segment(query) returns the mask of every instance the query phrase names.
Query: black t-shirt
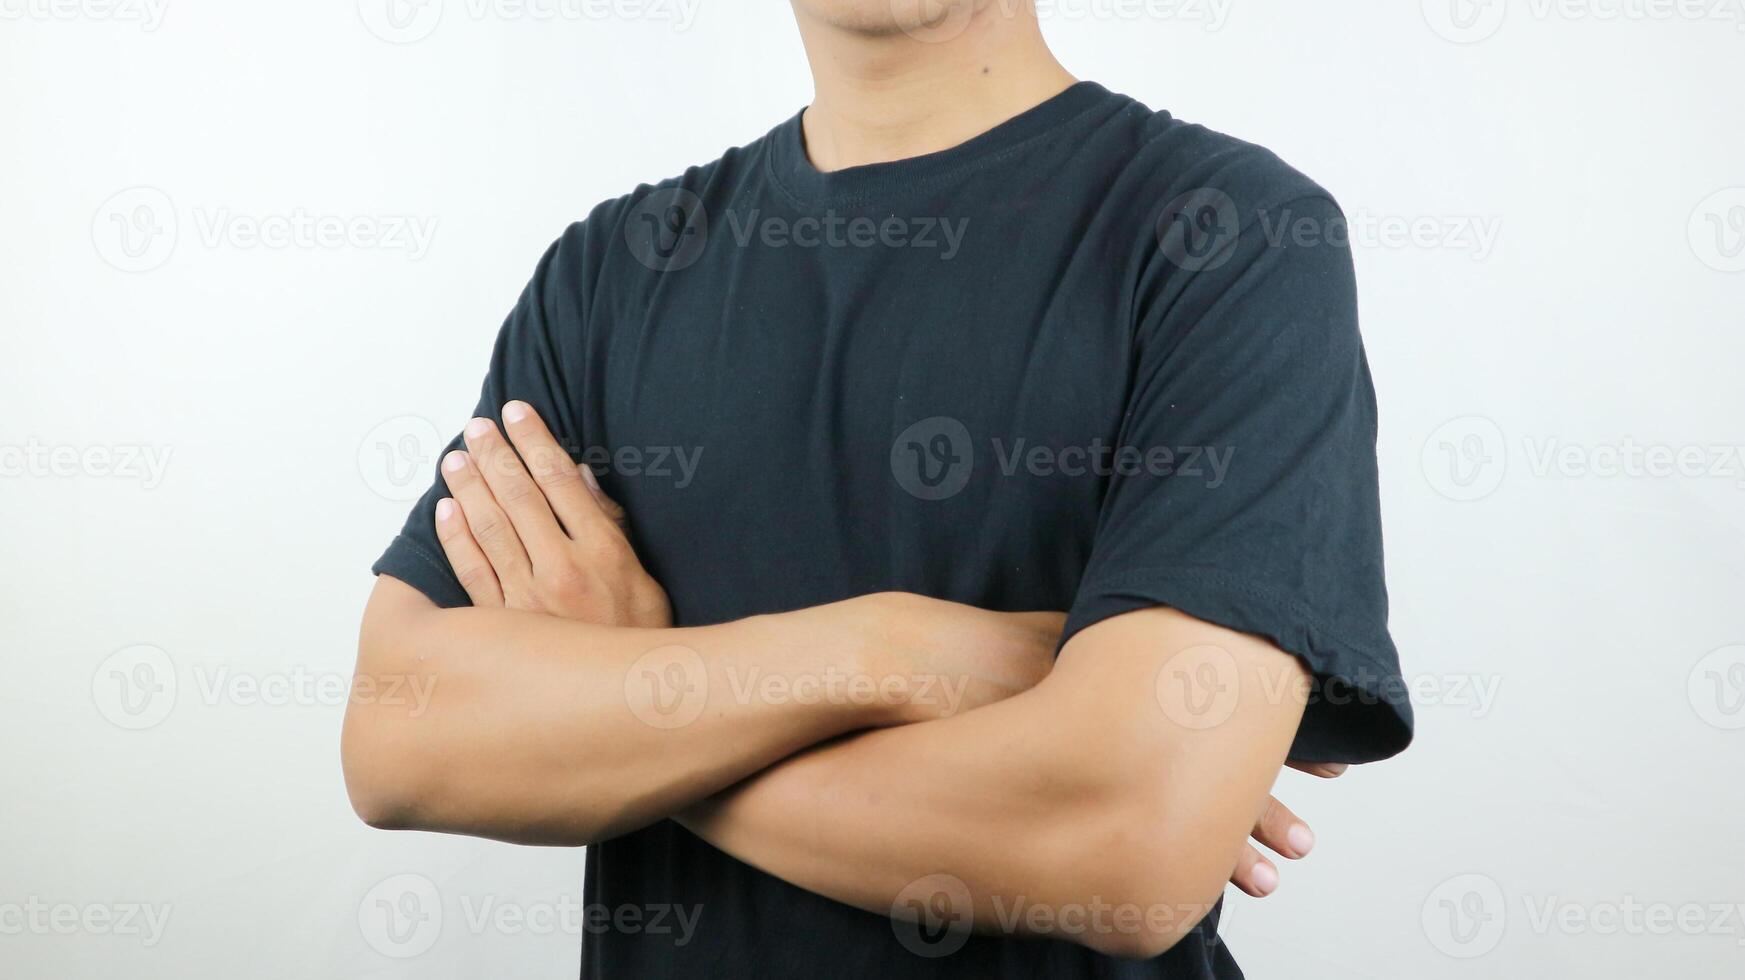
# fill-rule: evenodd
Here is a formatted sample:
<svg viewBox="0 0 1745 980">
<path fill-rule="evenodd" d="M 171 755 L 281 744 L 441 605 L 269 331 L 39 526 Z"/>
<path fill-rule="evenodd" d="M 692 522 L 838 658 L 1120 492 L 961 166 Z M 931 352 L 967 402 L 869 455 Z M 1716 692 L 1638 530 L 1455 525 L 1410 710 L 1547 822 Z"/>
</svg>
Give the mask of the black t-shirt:
<svg viewBox="0 0 1745 980">
<path fill-rule="evenodd" d="M 630 514 L 641 559 L 670 595 L 678 625 L 702 625 L 897 589 L 1000 610 L 1070 610 L 1069 633 L 1126 611 L 1159 605 L 1270 639 L 1305 661 L 1320 682 L 1294 745 L 1298 758 L 1360 762 L 1393 755 L 1410 741 L 1411 715 L 1388 630 L 1378 506 L 1373 388 L 1358 331 L 1353 270 L 1340 211 L 1325 191 L 1268 152 L 1083 82 L 965 144 L 918 158 L 821 174 L 808 162 L 799 116 L 712 163 L 599 206 L 550 248 L 498 337 L 476 414 L 495 418 L 507 399 L 527 400 Z M 809 893 L 729 857 L 668 820 L 589 849 L 585 902 L 610 909 L 700 908 L 694 931 L 611 928 L 584 936 L 583 977 L 1240 977 L 1216 933 L 1216 913 L 1165 956 L 1142 964 L 1110 959 L 1068 942 L 978 936 L 949 957 L 915 956 L 886 919 Z M 405 580 L 445 607 L 466 604 L 433 532 L 433 506 L 446 492 L 440 475 L 374 570 Z"/>
</svg>

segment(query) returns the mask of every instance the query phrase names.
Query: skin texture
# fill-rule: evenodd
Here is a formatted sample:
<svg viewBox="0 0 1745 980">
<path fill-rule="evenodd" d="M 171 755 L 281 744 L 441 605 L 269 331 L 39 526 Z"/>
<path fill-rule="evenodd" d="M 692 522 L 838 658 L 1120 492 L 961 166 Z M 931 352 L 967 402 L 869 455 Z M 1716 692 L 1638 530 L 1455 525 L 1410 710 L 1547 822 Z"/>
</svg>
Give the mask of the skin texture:
<svg viewBox="0 0 1745 980">
<path fill-rule="evenodd" d="M 1301 714 L 1301 667 L 1266 643 L 1159 609 L 1118 617 L 1074 637 L 1051 674 L 1045 664 L 1063 620 L 1057 615 L 1002 616 L 916 597 L 887 595 L 695 632 L 662 628 L 665 600 L 623 541 L 622 512 L 565 456 L 530 407 L 513 402 L 503 410 L 513 447 L 487 421 L 469 426 L 468 452 L 447 465 L 458 504 L 439 509 L 438 534 L 477 608 L 439 611 L 411 587 L 384 578 L 367 616 L 359 673 L 379 683 L 412 659 L 434 676 L 427 718 L 411 719 L 382 706 L 352 707 L 345 737 L 348 779 L 365 815 L 379 826 L 452 831 L 531 843 L 587 843 L 670 814 L 719 847 L 805 888 L 885 914 L 912 883 L 948 867 L 967 885 L 976 923 L 1002 929 L 1000 911 L 1021 900 L 1065 908 L 1098 902 L 1172 911 L 1159 929 L 1068 936 L 1117 955 L 1155 955 L 1196 923 L 1229 878 L 1255 896 L 1276 888 L 1276 870 L 1242 839 L 1247 834 L 1286 857 L 1301 857 L 1313 843 L 1306 826 L 1266 794 Z M 884 636 L 844 662 L 914 671 L 956 644 L 993 653 L 962 664 L 977 676 L 975 702 L 946 712 L 938 704 L 796 710 L 792 704 L 727 704 L 679 730 L 652 729 L 630 709 L 618 671 L 593 669 L 686 634 L 686 647 L 707 652 L 711 669 L 743 656 L 798 677 L 782 637 L 838 635 L 848 651 L 897 623 L 915 635 Z M 1241 669 L 1239 711 L 1204 732 L 1185 727 L 1159 705 L 1156 679 L 1175 654 L 1211 645 L 1227 650 Z M 597 617 L 592 632 L 571 632 L 559 617 Z M 583 767 L 569 746 L 593 744 Z M 1039 665 L 999 675 L 1000 662 Z M 924 836 L 891 832 L 892 827 L 926 827 Z M 878 724 L 909 726 L 884 733 L 863 731 Z"/>
</svg>

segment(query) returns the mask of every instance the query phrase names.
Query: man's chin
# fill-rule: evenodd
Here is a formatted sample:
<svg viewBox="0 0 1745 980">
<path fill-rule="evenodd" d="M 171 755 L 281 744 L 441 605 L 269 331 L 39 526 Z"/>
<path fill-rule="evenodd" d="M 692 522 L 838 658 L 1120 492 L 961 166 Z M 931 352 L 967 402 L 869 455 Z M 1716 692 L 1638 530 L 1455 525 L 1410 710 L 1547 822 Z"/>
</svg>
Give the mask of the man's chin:
<svg viewBox="0 0 1745 980">
<path fill-rule="evenodd" d="M 805 13 L 837 29 L 870 38 L 909 38 L 925 40 L 957 34 L 977 12 L 995 2 L 1011 2 L 1011 0 L 794 0 L 795 4 Z"/>
</svg>

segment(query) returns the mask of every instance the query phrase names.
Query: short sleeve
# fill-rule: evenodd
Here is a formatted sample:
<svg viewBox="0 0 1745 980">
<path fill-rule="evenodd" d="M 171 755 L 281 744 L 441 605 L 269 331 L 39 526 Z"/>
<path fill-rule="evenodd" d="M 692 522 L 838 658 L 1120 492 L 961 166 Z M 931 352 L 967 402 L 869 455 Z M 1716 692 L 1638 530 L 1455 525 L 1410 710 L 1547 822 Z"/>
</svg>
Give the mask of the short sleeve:
<svg viewBox="0 0 1745 980">
<path fill-rule="evenodd" d="M 580 432 L 573 407 L 579 404 L 571 387 L 575 354 L 580 344 L 581 299 L 576 288 L 583 226 L 577 225 L 544 254 L 531 280 L 498 333 L 473 417 L 488 417 L 501 424 L 500 411 L 507 400 L 524 400 L 538 411 L 560 443 L 576 454 Z M 432 487 L 415 503 L 401 530 L 371 569 L 377 575 L 387 574 L 417 588 L 439 606 L 450 608 L 471 604 L 443 552 L 435 531 L 435 506 L 450 493 L 440 469 L 441 459 L 464 443 L 458 434 L 437 457 Z"/>
<path fill-rule="evenodd" d="M 1147 266 L 1136 295 L 1133 371 L 1117 457 L 1100 513 L 1092 553 L 1069 619 L 1068 634 L 1127 611 L 1162 605 L 1231 629 L 1264 637 L 1305 662 L 1317 681 L 1292 756 L 1306 761 L 1363 762 L 1393 756 L 1411 741 L 1412 713 L 1388 627 L 1378 493 L 1375 398 L 1358 328 L 1355 282 L 1342 214 L 1332 200 L 1315 196 L 1247 214 L 1233 240 L 1197 261 L 1170 261 L 1166 254 Z"/>
</svg>

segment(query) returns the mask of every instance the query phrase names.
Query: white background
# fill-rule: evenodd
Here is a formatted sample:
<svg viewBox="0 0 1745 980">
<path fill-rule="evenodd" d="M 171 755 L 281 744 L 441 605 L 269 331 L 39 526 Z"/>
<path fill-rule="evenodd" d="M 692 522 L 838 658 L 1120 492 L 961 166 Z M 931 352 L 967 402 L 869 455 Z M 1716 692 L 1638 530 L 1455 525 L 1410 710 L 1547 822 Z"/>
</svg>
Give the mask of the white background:
<svg viewBox="0 0 1745 980">
<path fill-rule="evenodd" d="M 9 977 L 572 977 L 580 941 L 540 917 L 580 899 L 582 853 L 370 831 L 350 814 L 336 744 L 368 569 L 429 474 L 429 455 L 470 411 L 493 335 L 545 246 L 593 204 L 759 136 L 810 99 L 809 79 L 787 5 L 757 0 L 621 15 L 542 18 L 462 0 L 395 33 L 376 2 L 0 2 L 0 512 L 4 513 L 0 711 L 0 972 Z M 1357 229 L 1365 333 L 1382 405 L 1381 460 L 1394 630 L 1420 702 L 1418 742 L 1405 756 L 1324 785 L 1287 773 L 1278 791 L 1318 829 L 1319 849 L 1265 902 L 1231 895 L 1226 937 L 1254 978 L 1736 977 L 1745 961 L 1745 777 L 1745 460 L 1745 252 L 1745 19 L 1735 5 L 1622 7 L 1620 0 L 1344 3 L 1261 0 L 1180 4 L 1050 3 L 1045 28 L 1068 68 L 1156 106 L 1270 146 L 1335 192 Z M 340 241 L 267 247 L 246 232 L 299 214 L 359 221 Z M 406 217 L 435 233 L 421 253 L 369 237 L 367 223 Z M 426 917 L 390 930 L 379 901 Z M 137 908 L 170 916 L 157 935 Z"/>
</svg>

